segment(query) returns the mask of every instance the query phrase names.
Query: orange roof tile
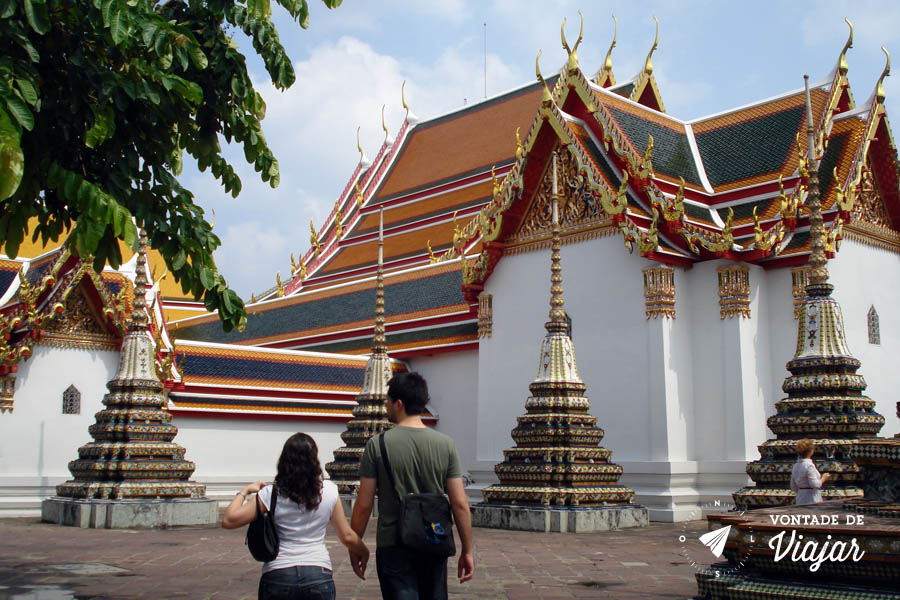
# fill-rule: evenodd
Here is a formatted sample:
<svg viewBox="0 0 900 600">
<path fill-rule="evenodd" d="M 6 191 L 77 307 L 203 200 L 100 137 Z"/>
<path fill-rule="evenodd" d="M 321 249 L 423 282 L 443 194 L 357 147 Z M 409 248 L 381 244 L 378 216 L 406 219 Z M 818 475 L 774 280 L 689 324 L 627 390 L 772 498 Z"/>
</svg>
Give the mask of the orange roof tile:
<svg viewBox="0 0 900 600">
<path fill-rule="evenodd" d="M 421 124 L 414 129 L 378 193 L 375 201 L 465 173 L 509 161 L 515 153 L 515 131 L 518 126 L 526 132 L 536 113 L 540 96 L 540 88 L 535 84 L 524 89 L 446 117 Z"/>
</svg>

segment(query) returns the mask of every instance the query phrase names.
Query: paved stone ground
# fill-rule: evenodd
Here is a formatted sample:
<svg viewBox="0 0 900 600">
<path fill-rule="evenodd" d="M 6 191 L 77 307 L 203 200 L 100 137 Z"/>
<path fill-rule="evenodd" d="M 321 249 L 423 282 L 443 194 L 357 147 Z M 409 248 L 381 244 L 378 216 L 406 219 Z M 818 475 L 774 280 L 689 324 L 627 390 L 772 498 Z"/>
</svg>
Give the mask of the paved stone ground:
<svg viewBox="0 0 900 600">
<path fill-rule="evenodd" d="M 114 600 L 132 598 L 254 599 L 261 567 L 250 556 L 244 544 L 245 530 L 189 529 L 163 531 L 85 530 L 40 523 L 37 519 L 0 519 L 0 600 Z M 614 598 L 623 600 L 643 598 L 690 598 L 696 591 L 694 569 L 680 553 L 679 535 L 697 536 L 706 531 L 706 521 L 672 524 L 653 523 L 649 528 L 586 534 L 545 534 L 476 529 L 476 576 L 461 586 L 451 576 L 450 597 L 480 600 L 515 599 Z M 338 598 L 374 599 L 380 597 L 372 556 L 366 582 L 353 576 L 345 550 L 329 535 L 328 545 L 332 555 Z M 451 559 L 451 575 L 455 573 L 455 560 Z M 366 539 L 373 546 L 373 534 Z"/>
</svg>

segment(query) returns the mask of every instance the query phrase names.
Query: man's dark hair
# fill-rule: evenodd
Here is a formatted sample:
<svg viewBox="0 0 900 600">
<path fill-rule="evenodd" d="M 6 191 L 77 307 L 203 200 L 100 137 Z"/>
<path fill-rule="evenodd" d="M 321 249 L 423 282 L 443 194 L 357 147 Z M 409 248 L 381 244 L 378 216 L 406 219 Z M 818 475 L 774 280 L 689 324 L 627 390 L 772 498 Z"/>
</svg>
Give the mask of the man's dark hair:
<svg viewBox="0 0 900 600">
<path fill-rule="evenodd" d="M 395 402 L 399 400 L 403 402 L 405 410 L 408 415 L 419 415 L 424 411 L 429 399 L 427 384 L 424 378 L 418 372 L 409 372 L 405 373 L 400 373 L 392 377 L 388 383 L 388 396 Z"/>
</svg>

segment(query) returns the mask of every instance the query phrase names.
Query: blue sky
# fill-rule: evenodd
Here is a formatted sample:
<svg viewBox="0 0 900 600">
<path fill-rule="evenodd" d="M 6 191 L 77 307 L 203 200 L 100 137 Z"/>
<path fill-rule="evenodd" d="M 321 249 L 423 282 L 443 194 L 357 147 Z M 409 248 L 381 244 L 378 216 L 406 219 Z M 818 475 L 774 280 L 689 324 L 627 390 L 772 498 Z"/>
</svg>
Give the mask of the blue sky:
<svg viewBox="0 0 900 600">
<path fill-rule="evenodd" d="M 263 128 L 280 164 L 281 184 L 276 190 L 261 182 L 236 147 L 226 150 L 244 185 L 237 200 L 225 194 L 209 173 L 201 174 L 187 166 L 182 179 L 205 209 L 217 212 L 215 230 L 224 243 L 215 255 L 221 272 L 244 298 L 274 285 L 276 270 L 285 278 L 290 270 L 290 253 L 300 256 L 309 246 L 309 217 L 320 227 L 358 162 L 355 131 L 361 126 L 362 147 L 372 159 L 383 139 L 380 110 L 384 104 L 388 129 L 395 135 L 402 123 L 401 82 L 406 79 L 406 100 L 418 118 L 429 118 L 484 98 L 484 32 L 487 23 L 487 95 L 492 96 L 534 80 L 534 58 L 542 49 L 541 67 L 545 76 L 561 68 L 566 57 L 560 42 L 560 24 L 565 17 L 570 45 L 578 35 L 579 9 L 585 16 L 584 40 L 578 51 L 581 67 L 590 76 L 600 67 L 613 36 L 613 13 L 618 20 L 618 40 L 612 56 L 616 80 L 626 81 L 639 71 L 654 39 L 654 14 L 660 20 L 659 47 L 652 60 L 667 112 L 684 120 L 714 113 L 802 87 L 805 72 L 816 82 L 828 76 L 848 35 L 845 16 L 854 23 L 854 45 L 848 54 L 850 82 L 857 104 L 867 101 L 884 66 L 883 44 L 900 59 L 900 2 L 788 2 L 700 1 L 632 2 L 466 1 L 345 0 L 337 10 L 329 10 L 318 0 L 310 0 L 311 28 L 303 30 L 272 2 L 281 38 L 295 66 L 298 81 L 286 92 L 277 92 L 269 83 L 265 71 L 245 40 L 238 38 L 255 81 L 269 106 Z M 900 76 L 886 79 L 888 115 L 900 124 Z M 447 152 L 464 152 L 465 148 L 448 148 Z"/>
</svg>

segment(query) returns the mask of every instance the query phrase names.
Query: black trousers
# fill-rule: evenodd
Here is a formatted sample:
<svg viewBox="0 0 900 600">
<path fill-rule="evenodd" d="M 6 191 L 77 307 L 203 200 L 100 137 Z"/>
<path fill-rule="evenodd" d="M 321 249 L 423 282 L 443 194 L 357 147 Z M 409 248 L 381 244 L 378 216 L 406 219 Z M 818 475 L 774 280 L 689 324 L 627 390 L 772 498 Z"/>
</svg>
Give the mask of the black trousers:
<svg viewBox="0 0 900 600">
<path fill-rule="evenodd" d="M 376 565 L 382 596 L 386 600 L 448 600 L 447 584 L 447 558 L 431 556 L 415 552 L 399 546 L 376 549 Z"/>
</svg>

